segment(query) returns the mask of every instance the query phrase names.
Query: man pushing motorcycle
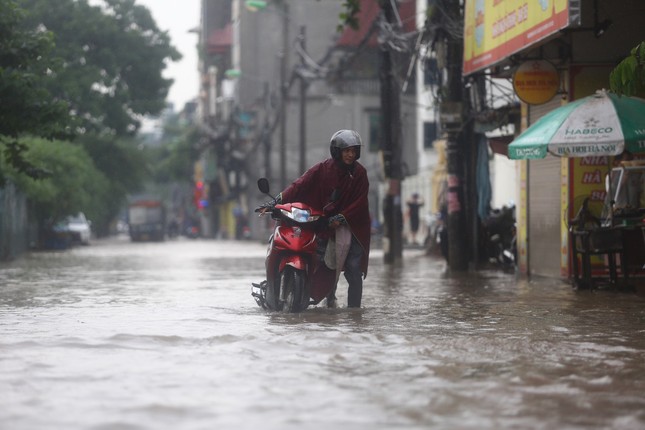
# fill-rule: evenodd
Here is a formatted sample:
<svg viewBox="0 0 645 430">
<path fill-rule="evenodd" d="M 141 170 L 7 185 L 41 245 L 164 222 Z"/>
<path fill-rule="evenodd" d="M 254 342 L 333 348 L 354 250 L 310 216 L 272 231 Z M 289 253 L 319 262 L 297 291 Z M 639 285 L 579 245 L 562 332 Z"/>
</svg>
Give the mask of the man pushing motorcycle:
<svg viewBox="0 0 645 430">
<path fill-rule="evenodd" d="M 339 130 L 331 137 L 330 150 L 331 157 L 314 165 L 277 196 L 270 206 L 280 203 L 302 202 L 313 207 L 322 208 L 328 220 L 328 228 L 319 235 L 318 256 L 330 269 L 337 270 L 336 283 L 341 270 L 344 270 L 344 275 L 349 285 L 347 307 L 356 308 L 361 306 L 363 280 L 367 273 L 369 257 L 371 227 L 368 200 L 369 183 L 366 170 L 359 162 L 362 143 L 359 134 L 352 130 Z M 335 286 L 327 297 L 327 306 L 336 307 Z M 333 201 L 329 201 L 332 194 L 339 196 Z"/>
</svg>

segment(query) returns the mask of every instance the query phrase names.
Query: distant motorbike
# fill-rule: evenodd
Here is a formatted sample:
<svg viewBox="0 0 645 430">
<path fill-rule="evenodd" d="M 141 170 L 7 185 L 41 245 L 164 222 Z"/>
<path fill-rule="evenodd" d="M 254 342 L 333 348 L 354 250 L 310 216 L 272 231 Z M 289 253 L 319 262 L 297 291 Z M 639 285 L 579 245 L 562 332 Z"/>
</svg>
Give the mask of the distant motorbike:
<svg viewBox="0 0 645 430">
<path fill-rule="evenodd" d="M 484 222 L 487 234 L 487 249 L 489 262 L 504 266 L 515 266 L 517 254 L 516 247 L 516 230 L 515 209 L 515 205 L 509 205 L 492 211 L 488 218 Z"/>
<path fill-rule="evenodd" d="M 177 221 L 176 220 L 172 220 L 168 225 L 167 230 L 167 234 L 169 238 L 176 238 L 179 234 L 179 225 Z"/>
<path fill-rule="evenodd" d="M 425 248 L 429 254 L 440 254 L 448 261 L 448 243 L 447 230 L 442 212 L 438 212 L 434 214 L 429 214 L 426 218 L 427 235 L 424 242 Z"/>
<path fill-rule="evenodd" d="M 301 312 L 311 305 L 317 304 L 327 297 L 335 286 L 336 272 L 329 269 L 316 257 L 319 232 L 327 226 L 327 219 L 324 215 L 324 209 L 314 209 L 303 203 L 293 202 L 294 203 L 277 204 L 271 208 L 261 207 L 255 209 L 261 216 L 268 212 L 278 222 L 270 239 L 267 256 L 265 262 L 266 280 L 252 284 L 252 295 L 260 307 L 268 310 L 289 313 Z M 261 192 L 273 198 L 269 193 L 268 179 L 262 178 L 257 183 Z M 330 202 L 337 200 L 338 195 L 332 195 Z"/>
<path fill-rule="evenodd" d="M 187 238 L 194 239 L 198 238 L 200 235 L 200 231 L 198 226 L 196 225 L 190 225 L 185 228 L 184 233 L 184 234 Z"/>
</svg>

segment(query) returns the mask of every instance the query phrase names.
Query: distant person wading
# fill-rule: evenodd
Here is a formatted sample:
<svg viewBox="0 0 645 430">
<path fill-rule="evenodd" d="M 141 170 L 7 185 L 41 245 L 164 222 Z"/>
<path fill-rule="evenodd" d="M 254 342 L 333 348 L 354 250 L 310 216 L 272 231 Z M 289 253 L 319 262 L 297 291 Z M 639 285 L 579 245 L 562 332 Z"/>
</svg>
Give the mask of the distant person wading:
<svg viewBox="0 0 645 430">
<path fill-rule="evenodd" d="M 422 200 L 420 200 L 418 193 L 414 193 L 411 198 L 411 199 L 407 201 L 408 211 L 408 215 L 410 227 L 410 244 L 417 244 L 417 235 L 419 230 L 420 218 L 420 209 L 424 204 Z"/>
</svg>

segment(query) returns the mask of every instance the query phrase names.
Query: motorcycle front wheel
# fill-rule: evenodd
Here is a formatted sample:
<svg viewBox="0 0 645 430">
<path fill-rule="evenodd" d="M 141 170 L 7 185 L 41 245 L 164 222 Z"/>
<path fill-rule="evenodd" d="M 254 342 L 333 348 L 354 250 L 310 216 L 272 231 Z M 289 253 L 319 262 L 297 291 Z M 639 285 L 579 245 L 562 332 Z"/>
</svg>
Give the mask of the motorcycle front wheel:
<svg viewBox="0 0 645 430">
<path fill-rule="evenodd" d="M 287 266 L 282 273 L 281 280 L 280 302 L 281 302 L 280 310 L 286 313 L 297 313 L 302 311 L 307 308 L 309 300 L 309 295 L 307 290 L 306 277 L 305 273 L 303 271 L 294 269 L 290 266 Z"/>
</svg>

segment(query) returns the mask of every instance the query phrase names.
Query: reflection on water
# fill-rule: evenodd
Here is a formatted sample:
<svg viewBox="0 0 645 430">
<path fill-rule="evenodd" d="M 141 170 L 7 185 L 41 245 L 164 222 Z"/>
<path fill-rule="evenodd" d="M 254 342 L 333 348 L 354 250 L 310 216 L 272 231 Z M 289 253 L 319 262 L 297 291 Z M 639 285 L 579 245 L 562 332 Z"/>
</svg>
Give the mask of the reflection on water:
<svg viewBox="0 0 645 430">
<path fill-rule="evenodd" d="M 444 263 L 418 254 L 407 254 L 403 267 L 383 268 L 381 255 L 375 253 L 365 285 L 362 310 L 314 308 L 297 315 L 269 314 L 258 308 L 250 295 L 250 283 L 262 279 L 264 247 L 254 243 L 178 241 L 155 244 L 132 244 L 124 240 L 112 240 L 62 253 L 36 253 L 16 262 L 0 265 L 0 418 L 1 429 L 167 429 L 246 428 L 278 429 L 509 428 L 645 428 L 645 313 L 643 296 L 608 292 L 576 292 L 563 283 L 516 281 L 512 275 L 488 272 L 455 276 L 444 275 Z M 340 284 L 339 301 L 344 305 L 346 285 Z"/>
</svg>

